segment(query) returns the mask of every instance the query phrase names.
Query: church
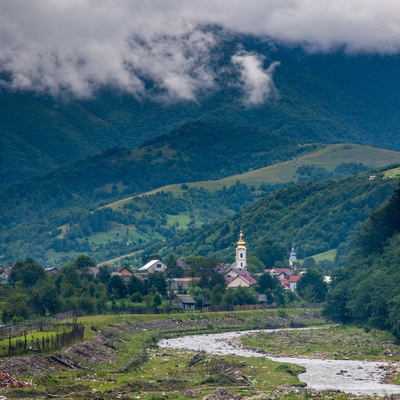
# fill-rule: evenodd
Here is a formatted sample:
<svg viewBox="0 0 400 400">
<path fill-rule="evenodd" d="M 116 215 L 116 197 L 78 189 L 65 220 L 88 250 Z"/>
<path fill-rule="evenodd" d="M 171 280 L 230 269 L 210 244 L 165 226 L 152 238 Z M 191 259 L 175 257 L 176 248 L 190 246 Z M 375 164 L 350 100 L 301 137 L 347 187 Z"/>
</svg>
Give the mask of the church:
<svg viewBox="0 0 400 400">
<path fill-rule="evenodd" d="M 227 288 L 244 287 L 248 287 L 256 284 L 256 280 L 252 277 L 246 267 L 247 263 L 247 251 L 246 244 L 243 237 L 243 233 L 241 229 L 239 236 L 239 241 L 237 241 L 235 262 L 231 264 L 227 264 L 221 265 L 217 267 L 217 271 L 223 275 L 226 282 Z"/>
<path fill-rule="evenodd" d="M 246 255 L 247 250 L 245 245 L 245 241 L 243 239 L 243 233 L 241 229 L 239 236 L 239 241 L 237 242 L 236 253 L 236 261 L 231 266 L 235 268 L 242 269 L 246 268 L 247 258 L 247 253 Z"/>
<path fill-rule="evenodd" d="M 239 239 L 236 248 L 236 257 L 235 262 L 225 269 L 223 273 L 227 284 L 227 288 L 240 287 L 238 286 L 248 287 L 257 283 L 256 281 L 251 275 L 247 268 L 247 249 L 242 230 L 240 230 Z M 289 289 L 296 292 L 297 281 L 300 279 L 300 275 L 294 273 L 298 266 L 298 262 L 294 246 L 292 247 L 289 260 L 290 268 L 276 268 L 274 267 L 270 270 L 265 270 L 265 273 L 269 273 L 271 275 L 276 277 L 281 283 L 285 289 Z"/>
</svg>

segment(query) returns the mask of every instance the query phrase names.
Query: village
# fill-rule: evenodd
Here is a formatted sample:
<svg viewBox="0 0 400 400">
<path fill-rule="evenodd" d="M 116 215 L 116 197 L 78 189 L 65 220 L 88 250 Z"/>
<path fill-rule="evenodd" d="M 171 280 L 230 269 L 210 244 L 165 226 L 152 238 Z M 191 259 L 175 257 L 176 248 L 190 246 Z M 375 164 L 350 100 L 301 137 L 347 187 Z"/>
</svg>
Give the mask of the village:
<svg viewBox="0 0 400 400">
<path fill-rule="evenodd" d="M 0 267 L 0 289 L 6 293 L 15 288 L 15 296 L 7 299 L 3 311 L 3 323 L 20 322 L 34 316 L 54 316 L 60 313 L 75 311 L 80 315 L 113 312 L 145 313 L 206 311 L 275 308 L 303 302 L 309 304 L 322 302 L 328 290 L 327 282 L 320 272 L 313 269 L 300 267 L 293 245 L 287 262 L 276 262 L 279 266 L 256 271 L 249 262 L 248 251 L 242 229 L 235 247 L 234 263 L 227 263 L 198 256 L 191 256 L 186 259 L 169 257 L 166 262 L 159 258 L 151 259 L 142 266 L 134 268 L 126 264 L 113 269 L 104 263 L 96 264 L 88 255 L 81 255 L 61 268 L 53 267 L 44 268 L 31 258 L 12 266 Z M 298 286 L 299 282 L 307 289 Z"/>
<path fill-rule="evenodd" d="M 257 279 L 261 274 L 253 274 L 246 268 L 247 264 L 247 249 L 242 230 L 241 229 L 235 252 L 235 262 L 231 264 L 221 263 L 214 267 L 214 271 L 224 277 L 225 289 L 248 288 L 257 285 Z M 166 278 L 168 285 L 168 292 L 174 296 L 170 302 L 171 306 L 182 311 L 194 311 L 197 307 L 196 302 L 189 293 L 190 287 L 200 280 L 201 278 L 193 274 L 189 265 L 183 259 L 178 258 L 175 262 L 180 271 L 182 276 L 178 277 L 170 277 Z M 267 274 L 279 281 L 284 290 L 289 290 L 294 293 L 296 292 L 297 282 L 306 271 L 299 269 L 299 265 L 294 247 L 292 247 L 288 261 L 290 268 L 274 267 L 270 269 L 265 269 L 263 274 Z M 134 276 L 142 280 L 147 278 L 154 273 L 165 273 L 169 267 L 160 259 L 152 259 L 135 272 L 127 265 L 123 265 L 111 273 L 111 276 L 118 276 L 126 283 Z M 267 298 L 266 294 L 258 294 L 258 306 L 261 308 L 267 304 Z M 88 267 L 88 269 L 95 277 L 100 271 L 100 267 Z M 53 267 L 51 268 L 46 268 L 46 272 L 52 275 L 57 274 L 58 268 Z M 211 305 L 208 300 L 202 302 L 201 307 L 209 309 Z"/>
</svg>

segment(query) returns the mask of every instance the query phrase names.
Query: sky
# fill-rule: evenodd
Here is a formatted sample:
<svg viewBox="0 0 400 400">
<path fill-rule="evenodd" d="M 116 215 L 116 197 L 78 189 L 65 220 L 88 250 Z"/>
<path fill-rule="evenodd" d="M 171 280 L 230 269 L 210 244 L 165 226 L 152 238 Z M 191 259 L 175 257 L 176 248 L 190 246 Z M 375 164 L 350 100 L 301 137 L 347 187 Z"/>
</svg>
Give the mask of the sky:
<svg viewBox="0 0 400 400">
<path fill-rule="evenodd" d="M 394 0 L 168 0 L 0 0 L 0 84 L 9 89 L 43 92 L 56 96 L 68 93 L 78 98 L 92 97 L 98 89 L 107 85 L 139 97 L 152 97 L 159 100 L 196 101 L 201 93 L 218 89 L 218 76 L 226 71 L 216 68 L 215 56 L 225 32 L 250 34 L 288 45 L 300 45 L 311 52 L 329 52 L 340 47 L 350 54 L 368 53 L 397 54 L 400 50 L 400 1 Z M 276 93 L 272 77 L 281 60 L 266 62 L 265 55 L 248 52 L 239 47 L 226 68 L 230 68 L 240 77 L 231 85 L 236 85 L 242 90 L 244 103 L 251 105 L 261 104 Z M 217 24 L 224 29 L 218 33 L 203 28 L 210 24 Z M 148 81 L 153 82 L 152 88 L 148 87 Z"/>
</svg>

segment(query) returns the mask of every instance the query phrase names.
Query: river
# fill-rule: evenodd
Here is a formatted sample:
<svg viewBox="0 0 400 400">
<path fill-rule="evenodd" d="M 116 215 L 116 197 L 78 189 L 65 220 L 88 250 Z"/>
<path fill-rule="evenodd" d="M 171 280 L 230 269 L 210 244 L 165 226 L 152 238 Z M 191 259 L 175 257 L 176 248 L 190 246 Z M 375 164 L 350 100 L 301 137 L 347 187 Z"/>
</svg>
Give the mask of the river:
<svg viewBox="0 0 400 400">
<path fill-rule="evenodd" d="M 246 357 L 267 357 L 274 361 L 292 363 L 306 367 L 306 372 L 299 375 L 299 379 L 306 383 L 309 388 L 320 390 L 337 390 L 358 395 L 371 395 L 383 396 L 400 393 L 400 386 L 380 383 L 385 375 L 385 367 L 389 363 L 382 362 L 343 360 L 332 360 L 297 358 L 279 357 L 271 357 L 261 353 L 241 348 L 229 343 L 228 340 L 234 339 L 246 334 L 256 333 L 260 331 L 244 331 L 240 332 L 232 332 L 213 334 L 198 335 L 186 336 L 178 338 L 161 340 L 158 345 L 163 348 L 184 349 L 196 351 L 205 351 L 212 354 L 219 355 L 236 355 Z M 266 329 L 261 332 L 270 332 L 277 331 Z"/>
</svg>

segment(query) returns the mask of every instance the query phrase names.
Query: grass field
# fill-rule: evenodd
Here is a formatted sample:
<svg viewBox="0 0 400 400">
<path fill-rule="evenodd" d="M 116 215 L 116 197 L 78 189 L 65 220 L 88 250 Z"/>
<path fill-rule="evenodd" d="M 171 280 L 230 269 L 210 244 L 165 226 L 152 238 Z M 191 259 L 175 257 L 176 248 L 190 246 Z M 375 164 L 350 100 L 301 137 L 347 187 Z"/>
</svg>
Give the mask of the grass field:
<svg viewBox="0 0 400 400">
<path fill-rule="evenodd" d="M 384 172 L 384 174 L 385 178 L 396 178 L 400 177 L 400 167 L 395 168 L 391 169 L 390 169 Z"/>
<path fill-rule="evenodd" d="M 128 226 L 121 224 L 113 222 L 112 224 L 112 228 L 106 232 L 101 232 L 95 233 L 90 236 L 90 241 L 96 244 L 105 243 L 109 240 L 111 241 L 116 239 L 120 239 L 126 237 L 130 241 L 136 241 L 139 239 L 147 240 L 149 238 L 143 234 L 137 231 L 135 225 L 128 225 Z"/>
<path fill-rule="evenodd" d="M 309 165 L 311 166 L 322 167 L 329 171 L 333 170 L 342 163 L 361 163 L 371 168 L 378 168 L 394 164 L 400 163 L 400 152 L 372 147 L 353 144 L 334 144 L 308 153 L 294 159 L 267 167 L 232 176 L 222 179 L 210 181 L 192 182 L 186 182 L 188 187 L 200 187 L 214 192 L 223 188 L 223 186 L 229 187 L 235 184 L 238 180 L 248 185 L 258 187 L 262 184 L 271 184 L 296 182 L 299 177 L 297 170 L 300 166 Z M 168 185 L 142 194 L 150 195 L 162 191 L 167 192 L 171 192 L 176 196 L 180 196 L 183 192 L 181 187 L 181 183 L 173 185 Z M 129 197 L 109 204 L 102 207 L 110 207 L 114 209 L 119 209 L 133 198 Z"/>
<path fill-rule="evenodd" d="M 321 253 L 317 254 L 312 256 L 317 263 L 322 260 L 325 260 L 334 261 L 336 254 L 336 249 L 334 249 Z"/>
</svg>

